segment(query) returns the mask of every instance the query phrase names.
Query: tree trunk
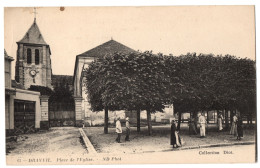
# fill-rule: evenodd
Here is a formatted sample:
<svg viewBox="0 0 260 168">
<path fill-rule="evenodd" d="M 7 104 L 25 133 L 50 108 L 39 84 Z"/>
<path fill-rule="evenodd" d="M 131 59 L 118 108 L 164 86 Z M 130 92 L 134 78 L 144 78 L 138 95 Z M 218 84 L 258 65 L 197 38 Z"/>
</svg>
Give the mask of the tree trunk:
<svg viewBox="0 0 260 168">
<path fill-rule="evenodd" d="M 228 111 L 229 110 L 225 109 L 225 129 L 228 130 L 229 128 L 229 124 L 228 115 Z"/>
<path fill-rule="evenodd" d="M 197 112 L 194 111 L 193 114 L 194 121 L 195 129 L 197 130 L 198 129 L 197 126 L 198 120 L 197 116 Z"/>
<path fill-rule="evenodd" d="M 152 135 L 152 129 L 151 118 L 151 114 L 150 110 L 146 110 L 147 112 L 147 119 L 148 131 L 148 135 Z"/>
<path fill-rule="evenodd" d="M 208 116 L 209 111 L 207 111 L 207 124 L 209 124 L 209 114 Z"/>
<path fill-rule="evenodd" d="M 181 112 L 178 112 L 178 121 L 177 130 L 180 131 L 181 119 Z"/>
<path fill-rule="evenodd" d="M 105 107 L 105 111 L 104 124 L 104 133 L 107 134 L 108 134 L 108 107 Z"/>
<path fill-rule="evenodd" d="M 217 125 L 217 131 L 218 129 L 218 123 L 219 125 L 218 121 L 219 123 L 218 118 L 220 112 L 221 111 L 217 110 L 217 121 L 216 119 L 217 123 L 216 121 Z"/>
<path fill-rule="evenodd" d="M 140 132 L 140 109 L 138 109 L 137 112 L 137 132 Z"/>
<path fill-rule="evenodd" d="M 173 106 L 173 116 L 175 119 L 176 108 L 177 107 Z M 170 122 L 171 124 L 171 121 Z"/>
<path fill-rule="evenodd" d="M 230 113 L 231 113 L 230 116 L 230 122 L 232 123 L 233 122 L 234 110 L 231 110 Z"/>
<path fill-rule="evenodd" d="M 250 118 L 250 126 L 254 125 L 253 124 L 252 121 L 253 120 L 252 113 L 249 114 Z"/>
<path fill-rule="evenodd" d="M 214 122 L 212 123 L 215 123 L 215 109 L 213 112 L 213 118 Z"/>
</svg>

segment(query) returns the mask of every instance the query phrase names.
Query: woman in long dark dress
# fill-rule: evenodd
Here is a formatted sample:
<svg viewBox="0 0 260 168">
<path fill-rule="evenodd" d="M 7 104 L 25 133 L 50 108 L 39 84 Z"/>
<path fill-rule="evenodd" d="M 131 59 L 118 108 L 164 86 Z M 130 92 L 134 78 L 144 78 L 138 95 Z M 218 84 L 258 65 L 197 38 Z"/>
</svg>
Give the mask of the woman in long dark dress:
<svg viewBox="0 0 260 168">
<path fill-rule="evenodd" d="M 190 118 L 188 123 L 189 127 L 189 134 L 192 135 L 197 135 L 197 131 L 195 125 L 194 118 Z"/>
<path fill-rule="evenodd" d="M 171 129 L 171 145 L 173 145 L 173 148 L 177 148 L 177 147 L 181 146 L 181 142 L 180 138 L 178 134 L 178 132 L 176 128 L 176 124 L 175 120 L 172 120 Z"/>
<path fill-rule="evenodd" d="M 243 125 L 242 127 L 243 123 L 242 118 L 240 117 L 238 117 L 237 124 L 237 140 L 241 140 L 241 137 L 243 137 Z"/>
</svg>

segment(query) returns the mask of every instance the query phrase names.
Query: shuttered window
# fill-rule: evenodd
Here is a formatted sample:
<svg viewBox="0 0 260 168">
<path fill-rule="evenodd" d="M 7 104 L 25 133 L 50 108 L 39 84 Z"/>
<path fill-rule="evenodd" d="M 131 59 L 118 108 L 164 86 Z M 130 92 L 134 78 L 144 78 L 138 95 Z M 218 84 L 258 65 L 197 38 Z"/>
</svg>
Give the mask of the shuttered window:
<svg viewBox="0 0 260 168">
<path fill-rule="evenodd" d="M 38 65 L 40 60 L 39 59 L 39 50 L 37 48 L 35 51 L 35 64 Z"/>
<path fill-rule="evenodd" d="M 29 47 L 27 50 L 27 63 L 30 64 L 32 63 L 32 56 L 31 49 Z"/>
</svg>

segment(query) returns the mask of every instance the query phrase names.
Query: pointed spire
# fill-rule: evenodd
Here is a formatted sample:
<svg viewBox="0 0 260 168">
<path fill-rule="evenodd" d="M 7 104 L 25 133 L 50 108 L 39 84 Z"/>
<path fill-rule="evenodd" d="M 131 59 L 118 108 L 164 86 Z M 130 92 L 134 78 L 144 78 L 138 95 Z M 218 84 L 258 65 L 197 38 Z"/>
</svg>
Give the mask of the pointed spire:
<svg viewBox="0 0 260 168">
<path fill-rule="evenodd" d="M 23 43 L 38 44 L 48 45 L 45 41 L 42 34 L 41 33 L 38 26 L 36 22 L 34 22 L 25 34 L 23 38 L 19 41 L 17 42 L 19 43 Z"/>
<path fill-rule="evenodd" d="M 28 30 L 25 34 L 23 38 L 19 41 L 16 43 L 22 43 L 35 44 L 39 44 L 48 45 L 45 41 L 36 22 L 36 17 L 37 11 L 36 13 L 36 8 L 34 8 L 34 21 L 30 28 Z"/>
</svg>

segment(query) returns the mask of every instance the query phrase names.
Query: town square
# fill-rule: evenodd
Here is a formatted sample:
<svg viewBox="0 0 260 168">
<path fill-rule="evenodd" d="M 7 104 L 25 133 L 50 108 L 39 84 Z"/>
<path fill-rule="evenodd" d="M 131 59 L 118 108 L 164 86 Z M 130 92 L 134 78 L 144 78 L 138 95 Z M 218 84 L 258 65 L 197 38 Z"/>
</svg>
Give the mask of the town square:
<svg viewBox="0 0 260 168">
<path fill-rule="evenodd" d="M 4 12 L 5 41 L 4 45 L 5 69 L 5 109 L 6 157 L 7 165 L 77 164 L 98 164 L 147 163 L 149 159 L 161 156 L 161 160 L 154 159 L 148 163 L 197 163 L 196 158 L 204 156 L 202 163 L 217 163 L 208 156 L 219 158 L 218 163 L 256 163 L 257 116 L 256 111 L 256 76 L 254 6 L 172 6 L 170 7 L 5 7 Z M 169 160 L 170 156 L 180 155 L 195 156 L 190 160 L 179 159 Z M 247 157 L 241 155 L 246 151 Z M 144 158 L 140 161 L 132 159 Z"/>
</svg>

